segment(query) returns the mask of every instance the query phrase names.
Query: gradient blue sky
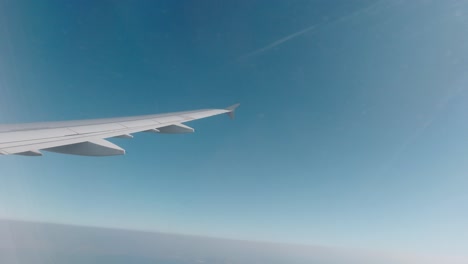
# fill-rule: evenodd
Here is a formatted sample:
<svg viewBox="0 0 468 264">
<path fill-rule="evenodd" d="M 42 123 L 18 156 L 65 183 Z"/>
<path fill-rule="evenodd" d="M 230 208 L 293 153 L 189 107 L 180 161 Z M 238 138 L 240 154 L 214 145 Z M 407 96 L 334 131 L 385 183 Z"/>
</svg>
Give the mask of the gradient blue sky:
<svg viewBox="0 0 468 264">
<path fill-rule="evenodd" d="M 191 135 L 165 135 L 139 134 L 133 139 L 112 140 L 127 150 L 127 156 L 94 158 L 49 154 L 41 158 L 6 156 L 0 158 L 0 217 L 74 224 L 162 231 L 243 239 L 451 254 L 463 254 L 468 246 L 468 94 L 467 88 L 468 45 L 468 3 L 461 1 L 183 1 L 8 1 L 0 3 L 0 123 L 9 123 L 111 117 L 227 106 L 238 102 L 242 103 L 235 121 L 219 117 L 189 123 L 198 131 Z"/>
</svg>

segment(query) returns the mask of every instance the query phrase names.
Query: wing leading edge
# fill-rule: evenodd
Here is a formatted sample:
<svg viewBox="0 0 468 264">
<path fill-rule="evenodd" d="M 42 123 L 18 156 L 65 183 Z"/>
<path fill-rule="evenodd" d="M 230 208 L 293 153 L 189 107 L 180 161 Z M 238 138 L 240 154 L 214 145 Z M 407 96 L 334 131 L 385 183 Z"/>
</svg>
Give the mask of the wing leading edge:
<svg viewBox="0 0 468 264">
<path fill-rule="evenodd" d="M 147 132 L 170 134 L 191 133 L 195 130 L 184 123 L 221 114 L 227 114 L 229 117 L 234 118 L 234 113 L 239 104 L 237 104 L 224 109 L 210 109 L 131 117 L 55 122 L 8 125 L 0 125 L 0 154 L 7 155 L 42 156 L 41 150 L 66 154 L 89 156 L 109 156 L 125 154 L 125 150 L 105 139 L 114 137 L 125 138 L 133 138 L 132 133 Z"/>
</svg>

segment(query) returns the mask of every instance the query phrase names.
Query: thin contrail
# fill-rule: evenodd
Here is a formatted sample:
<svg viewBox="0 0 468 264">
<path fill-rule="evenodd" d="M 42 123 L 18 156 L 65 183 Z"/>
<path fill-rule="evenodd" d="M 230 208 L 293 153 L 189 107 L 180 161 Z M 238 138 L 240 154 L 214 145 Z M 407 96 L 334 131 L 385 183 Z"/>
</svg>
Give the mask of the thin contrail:
<svg viewBox="0 0 468 264">
<path fill-rule="evenodd" d="M 241 59 L 245 59 L 266 51 L 279 45 L 280 45 L 285 42 L 299 36 L 316 28 L 320 23 L 311 26 L 299 31 L 294 33 L 275 41 L 268 45 L 262 48 L 256 50 L 250 53 L 241 56 Z"/>
<path fill-rule="evenodd" d="M 299 31 L 291 34 L 275 41 L 271 43 L 266 46 L 244 55 L 238 59 L 246 59 L 257 55 L 269 50 L 286 42 L 302 35 L 317 28 L 320 25 L 325 23 L 324 21 L 319 23 L 315 24 Z M 373 3 L 367 7 L 361 9 L 339 18 L 327 24 L 335 24 L 351 18 L 364 12 L 368 11 L 373 8 L 374 8 L 384 0 Z"/>
</svg>

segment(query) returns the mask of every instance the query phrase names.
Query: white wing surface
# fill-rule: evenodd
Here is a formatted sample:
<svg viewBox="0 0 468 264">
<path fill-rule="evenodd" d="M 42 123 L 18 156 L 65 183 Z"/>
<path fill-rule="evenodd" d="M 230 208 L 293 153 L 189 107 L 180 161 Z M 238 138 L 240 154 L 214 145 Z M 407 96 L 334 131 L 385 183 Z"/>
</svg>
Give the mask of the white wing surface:
<svg viewBox="0 0 468 264">
<path fill-rule="evenodd" d="M 0 125 L 0 154 L 7 155 L 13 154 L 29 156 L 42 156 L 41 150 L 60 153 L 87 156 L 109 156 L 125 154 L 125 150 L 104 139 L 113 137 L 132 138 L 132 133 L 143 132 L 164 133 L 168 134 L 187 133 L 194 132 L 194 129 L 183 124 L 187 122 L 212 116 L 222 114 L 228 114 L 232 119 L 234 116 L 234 111 L 240 104 L 236 104 L 225 109 L 210 109 L 131 117 L 55 122 L 22 124 Z"/>
</svg>

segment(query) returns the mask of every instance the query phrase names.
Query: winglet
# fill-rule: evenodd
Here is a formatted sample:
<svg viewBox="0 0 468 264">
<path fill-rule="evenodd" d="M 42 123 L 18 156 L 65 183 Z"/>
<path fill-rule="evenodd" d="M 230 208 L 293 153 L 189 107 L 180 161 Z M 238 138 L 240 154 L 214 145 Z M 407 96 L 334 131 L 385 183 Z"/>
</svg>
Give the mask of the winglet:
<svg viewBox="0 0 468 264">
<path fill-rule="evenodd" d="M 226 113 L 232 120 L 235 116 L 235 110 L 240 104 L 241 103 L 236 103 L 238 104 L 235 104 L 224 109 L 226 110 L 230 111 Z"/>
</svg>

